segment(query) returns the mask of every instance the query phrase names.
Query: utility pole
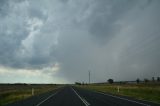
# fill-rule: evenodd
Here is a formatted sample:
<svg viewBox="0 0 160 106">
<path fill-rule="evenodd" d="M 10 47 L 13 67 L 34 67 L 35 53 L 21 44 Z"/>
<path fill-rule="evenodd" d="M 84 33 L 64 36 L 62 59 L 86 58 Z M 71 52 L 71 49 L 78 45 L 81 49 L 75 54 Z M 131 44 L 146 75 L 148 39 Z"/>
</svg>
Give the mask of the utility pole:
<svg viewBox="0 0 160 106">
<path fill-rule="evenodd" d="M 89 71 L 89 85 L 90 83 L 90 69 Z"/>
</svg>

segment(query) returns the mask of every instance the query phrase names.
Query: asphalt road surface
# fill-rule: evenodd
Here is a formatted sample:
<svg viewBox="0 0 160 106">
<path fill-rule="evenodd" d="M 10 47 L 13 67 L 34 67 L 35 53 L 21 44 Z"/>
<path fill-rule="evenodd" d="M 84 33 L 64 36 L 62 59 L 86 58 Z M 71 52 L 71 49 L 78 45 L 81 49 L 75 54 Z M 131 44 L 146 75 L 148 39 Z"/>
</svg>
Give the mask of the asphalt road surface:
<svg viewBox="0 0 160 106">
<path fill-rule="evenodd" d="M 22 101 L 17 102 L 7 105 L 8 106 L 160 106 L 160 104 L 155 104 L 150 102 L 144 101 L 134 100 L 130 98 L 117 96 L 112 95 L 108 94 L 101 93 L 83 89 L 70 86 L 66 86 L 64 87 L 59 89 L 51 92 L 46 93 L 36 96 L 32 97 Z"/>
</svg>

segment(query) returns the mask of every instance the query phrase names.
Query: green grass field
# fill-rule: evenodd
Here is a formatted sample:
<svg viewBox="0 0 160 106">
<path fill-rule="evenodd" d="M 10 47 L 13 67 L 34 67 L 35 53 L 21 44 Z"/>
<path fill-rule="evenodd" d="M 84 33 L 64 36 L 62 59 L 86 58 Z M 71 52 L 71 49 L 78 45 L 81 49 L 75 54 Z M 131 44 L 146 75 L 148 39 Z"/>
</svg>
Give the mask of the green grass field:
<svg viewBox="0 0 160 106">
<path fill-rule="evenodd" d="M 34 89 L 34 95 L 36 95 L 46 92 L 53 90 L 59 87 L 62 87 L 59 85 L 39 84 L 28 85 L 24 84 L 1 84 L 0 87 L 0 106 L 6 105 L 6 104 L 21 100 L 25 99 L 29 97 L 33 96 L 32 93 L 32 89 Z"/>
<path fill-rule="evenodd" d="M 112 93 L 110 94 L 120 95 L 132 97 L 140 100 L 144 100 L 151 101 L 156 103 L 160 103 L 160 83 L 150 83 L 146 84 L 144 83 L 142 84 L 97 84 L 85 85 L 81 85 L 77 86 L 79 87 L 91 90 L 98 91 L 106 93 Z M 118 86 L 119 88 L 119 93 L 118 90 Z"/>
</svg>

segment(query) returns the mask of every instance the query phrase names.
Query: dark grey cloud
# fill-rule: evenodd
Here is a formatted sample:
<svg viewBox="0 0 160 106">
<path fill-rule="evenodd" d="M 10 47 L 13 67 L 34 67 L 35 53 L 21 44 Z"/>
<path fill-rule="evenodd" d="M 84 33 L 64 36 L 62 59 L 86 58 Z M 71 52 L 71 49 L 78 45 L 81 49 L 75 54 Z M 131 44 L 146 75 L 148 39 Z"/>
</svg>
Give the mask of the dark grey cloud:
<svg viewBox="0 0 160 106">
<path fill-rule="evenodd" d="M 14 63 L 14 58 L 16 62 L 15 56 L 17 51 L 18 50 L 21 43 L 21 40 L 25 39 L 28 33 L 27 29 L 21 27 L 25 27 L 26 25 L 25 20 L 21 17 L 17 17 L 18 14 L 12 13 L 12 5 L 10 5 L 9 1 L 4 1 L 6 2 L 2 2 L 2 5 L 1 3 L 3 9 L 1 10 L 0 14 L 2 15 L 4 15 L 0 17 L 1 22 L 0 29 L 0 45 L 1 49 L 0 52 L 1 54 L 0 59 L 1 59 L 0 63 L 3 65 L 7 65 L 12 66 Z"/>
<path fill-rule="evenodd" d="M 79 81 L 88 81 L 88 70 L 91 70 L 91 75 L 92 81 L 96 82 L 105 81 L 109 78 L 113 78 L 116 80 L 133 80 L 138 77 L 142 78 L 156 76 L 160 74 L 159 69 L 160 39 L 159 35 L 160 21 L 159 22 L 160 16 L 159 9 L 160 2 L 157 0 L 152 1 L 148 0 L 133 0 L 135 1 L 123 0 L 119 1 L 115 0 L 84 0 L 86 1 L 78 0 L 37 0 L 39 1 L 19 0 L 14 1 L 8 0 L 1 0 L 0 5 L 0 66 L 14 68 L 12 69 L 20 69 L 34 70 L 38 70 L 43 72 L 52 76 L 52 72 L 44 71 L 45 70 L 51 70 L 47 67 L 55 66 L 56 63 L 59 70 L 53 78 L 56 77 L 65 79 L 70 82 Z"/>
<path fill-rule="evenodd" d="M 92 21 L 90 23 L 90 29 L 89 29 L 92 35 L 94 35 L 96 39 L 99 39 L 100 37 L 100 41 L 101 43 L 103 39 L 105 39 L 103 42 L 107 43 L 106 42 L 106 39 L 109 39 L 109 40 L 113 37 L 118 33 L 121 27 L 121 25 L 115 23 L 125 16 L 129 10 L 130 11 L 135 5 L 135 1 L 128 1 L 124 0 L 120 1 L 116 1 L 112 0 L 114 1 L 108 1 L 100 2 L 96 3 L 96 5 L 91 16 L 93 18 L 88 20 Z M 113 5 L 110 5 L 111 4 Z"/>
<path fill-rule="evenodd" d="M 1 0 L 0 3 L 0 16 L 3 17 L 7 15 L 7 10 L 8 4 L 7 0 Z"/>
</svg>

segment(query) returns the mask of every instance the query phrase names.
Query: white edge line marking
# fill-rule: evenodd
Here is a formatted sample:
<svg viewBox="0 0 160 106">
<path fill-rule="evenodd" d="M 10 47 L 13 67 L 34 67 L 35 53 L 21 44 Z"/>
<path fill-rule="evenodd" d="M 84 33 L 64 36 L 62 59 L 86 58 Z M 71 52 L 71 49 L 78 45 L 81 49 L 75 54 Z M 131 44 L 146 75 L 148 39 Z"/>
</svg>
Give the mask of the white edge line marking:
<svg viewBox="0 0 160 106">
<path fill-rule="evenodd" d="M 72 89 L 75 93 L 86 106 L 89 106 L 90 105 L 86 100 L 81 97 L 80 96 L 73 88 Z"/>
<path fill-rule="evenodd" d="M 128 102 L 132 102 L 146 106 L 150 106 L 150 105 L 138 102 L 133 100 L 128 100 L 130 99 L 123 98 L 116 96 L 115 96 L 108 94 L 100 92 L 98 92 L 94 91 L 94 92 L 105 95 L 109 96 L 123 100 L 130 101 Z"/>
<path fill-rule="evenodd" d="M 46 101 L 58 93 L 58 90 L 57 92 L 51 95 L 36 105 L 37 106 L 39 106 Z"/>
<path fill-rule="evenodd" d="M 140 101 L 145 102 L 149 102 L 154 103 L 158 105 L 160 105 L 160 103 L 155 102 L 151 101 L 144 100 L 140 99 Z"/>
</svg>

